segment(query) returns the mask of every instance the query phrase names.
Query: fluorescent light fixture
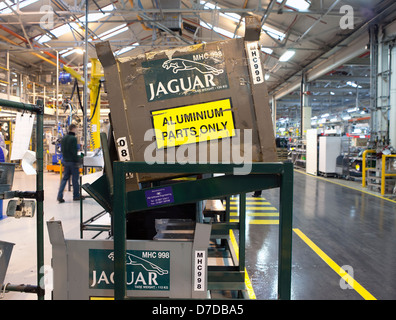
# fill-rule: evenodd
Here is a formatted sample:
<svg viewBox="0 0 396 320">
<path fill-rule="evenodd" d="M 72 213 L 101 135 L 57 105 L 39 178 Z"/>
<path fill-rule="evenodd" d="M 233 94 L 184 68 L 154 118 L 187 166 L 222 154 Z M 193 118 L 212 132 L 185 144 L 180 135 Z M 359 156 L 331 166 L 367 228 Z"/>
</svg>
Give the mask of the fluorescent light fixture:
<svg viewBox="0 0 396 320">
<path fill-rule="evenodd" d="M 220 34 L 228 38 L 234 38 L 234 33 L 226 30 L 222 28 L 218 27 L 215 27 L 208 23 L 206 23 L 201 20 L 200 23 L 200 25 L 206 28 L 213 29 L 215 32 Z M 236 35 L 235 34 L 235 38 L 240 38 L 240 36 Z"/>
<path fill-rule="evenodd" d="M 342 117 L 343 120 L 347 120 L 351 119 L 351 116 L 347 115 Z"/>
<path fill-rule="evenodd" d="M 324 118 L 329 116 L 329 113 L 328 113 L 321 115 L 321 118 Z"/>
<path fill-rule="evenodd" d="M 346 111 L 349 113 L 355 112 L 359 110 L 359 108 L 355 107 L 356 108 L 351 108 Z"/>
<path fill-rule="evenodd" d="M 335 95 L 335 93 L 331 91 L 330 94 L 331 95 Z"/>
<path fill-rule="evenodd" d="M 59 52 L 60 55 L 64 54 L 70 50 L 74 49 L 71 47 L 60 51 Z"/>
<path fill-rule="evenodd" d="M 42 44 L 51 40 L 52 40 L 48 35 L 44 34 L 44 35 L 33 38 L 39 43 Z"/>
<path fill-rule="evenodd" d="M 51 33 L 57 37 L 57 38 L 60 37 L 65 34 L 72 31 L 71 30 L 70 26 L 71 27 L 74 29 L 78 29 L 78 25 L 76 23 L 72 22 L 69 27 L 69 24 L 65 24 L 51 30 Z"/>
<path fill-rule="evenodd" d="M 239 23 L 241 18 L 241 15 L 235 13 L 227 12 L 224 13 L 220 12 L 219 15 L 226 18 L 231 20 L 234 22 Z M 207 1 L 200 0 L 200 4 L 204 6 L 204 9 L 208 9 L 217 10 L 222 8 L 216 4 L 213 4 Z M 244 24 L 244 20 L 243 21 L 242 19 L 241 24 Z"/>
<path fill-rule="evenodd" d="M 234 13 L 228 12 L 226 13 L 220 13 L 220 16 L 222 16 L 226 18 L 231 20 L 236 23 L 239 23 L 241 21 L 241 25 L 242 24 L 244 24 L 244 20 L 242 18 L 242 21 L 239 19 L 241 19 L 241 15 Z"/>
<path fill-rule="evenodd" d="M 261 47 L 261 51 L 265 52 L 263 53 L 269 54 L 269 55 L 273 53 L 273 50 L 269 48 L 263 47 Z"/>
<path fill-rule="evenodd" d="M 363 87 L 359 85 L 354 82 L 350 81 L 349 82 L 348 80 L 347 85 L 351 86 L 355 88 L 361 88 Z"/>
<path fill-rule="evenodd" d="M 338 120 L 336 117 L 331 119 L 330 118 L 330 122 L 337 122 Z"/>
<path fill-rule="evenodd" d="M 134 43 L 133 45 L 124 47 L 124 48 L 119 49 L 116 53 L 117 57 L 118 56 L 122 54 L 134 49 L 138 46 L 139 46 L 139 43 Z"/>
<path fill-rule="evenodd" d="M 68 52 L 63 54 L 63 55 L 61 56 L 66 57 L 74 53 L 81 54 L 85 53 L 84 52 L 81 48 L 78 48 L 74 49 Z"/>
<path fill-rule="evenodd" d="M 294 50 L 289 50 L 287 51 L 283 54 L 282 55 L 279 59 L 280 62 L 285 62 L 289 60 L 290 58 L 294 56 L 295 52 Z"/>
<path fill-rule="evenodd" d="M 98 37 L 102 40 L 105 40 L 112 37 L 124 32 L 128 30 L 128 27 L 126 26 L 122 26 L 124 27 L 118 27 L 117 30 L 110 32 L 106 35 L 104 36 L 100 36 Z"/>
<path fill-rule="evenodd" d="M 313 116 L 315 117 L 311 117 L 311 120 L 316 120 L 317 118 L 317 116 Z"/>
<path fill-rule="evenodd" d="M 121 29 L 125 27 L 126 27 L 126 23 L 124 23 L 111 29 L 105 31 L 98 35 L 98 39 L 99 38 L 103 40 L 107 38 L 112 36 L 114 32 L 116 32 Z"/>
<path fill-rule="evenodd" d="M 292 8 L 296 9 L 299 11 L 306 11 L 310 7 L 311 1 L 305 0 L 287 0 L 285 5 Z M 280 3 L 283 1 L 281 0 L 277 0 L 278 3 Z"/>
<path fill-rule="evenodd" d="M 107 6 L 106 6 L 100 9 L 105 12 L 103 13 L 101 12 L 88 14 L 88 22 L 98 22 L 98 20 L 99 20 L 111 14 L 110 13 L 105 11 L 111 11 L 115 10 L 115 7 L 111 4 Z M 85 15 L 79 18 L 80 22 L 86 23 Z"/>
<path fill-rule="evenodd" d="M 274 38 L 276 38 L 280 40 L 281 42 L 284 39 L 285 35 L 285 34 L 268 26 L 265 25 L 261 28 Z"/>
</svg>

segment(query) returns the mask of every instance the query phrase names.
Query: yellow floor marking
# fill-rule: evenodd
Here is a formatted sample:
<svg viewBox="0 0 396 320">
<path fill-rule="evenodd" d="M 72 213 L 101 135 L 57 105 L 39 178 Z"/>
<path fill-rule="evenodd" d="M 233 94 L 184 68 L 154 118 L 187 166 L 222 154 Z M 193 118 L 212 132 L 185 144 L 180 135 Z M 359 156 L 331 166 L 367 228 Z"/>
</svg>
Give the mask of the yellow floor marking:
<svg viewBox="0 0 396 320">
<path fill-rule="evenodd" d="M 279 225 L 279 220 L 272 220 L 268 219 L 270 220 L 251 220 L 250 219 L 249 224 L 264 225 Z"/>
<path fill-rule="evenodd" d="M 279 216 L 279 214 L 278 212 L 275 212 L 271 213 L 247 213 L 247 216 L 256 217 L 272 217 Z M 238 216 L 240 215 L 236 212 L 230 212 L 230 216 Z"/>
<path fill-rule="evenodd" d="M 245 285 L 250 299 L 256 299 L 256 296 L 254 290 L 247 272 L 246 267 L 245 269 Z M 235 252 L 237 258 L 239 259 L 239 247 L 236 241 L 234 234 L 232 230 L 230 230 L 230 239 Z"/>
<path fill-rule="evenodd" d="M 328 256 L 315 244 L 302 232 L 299 229 L 295 228 L 292 230 L 321 258 L 342 278 L 351 286 L 366 300 L 375 300 L 377 299 L 373 296 L 355 280 L 343 269 L 337 264 Z"/>
<path fill-rule="evenodd" d="M 263 201 L 267 200 L 263 197 L 257 198 L 259 197 L 246 197 L 246 200 L 262 201 Z M 235 198 L 230 198 L 231 201 L 235 201 L 238 200 L 239 202 L 239 197 L 233 197 Z"/>
<path fill-rule="evenodd" d="M 274 216 L 272 217 L 279 216 L 279 212 L 274 212 L 272 213 L 250 213 L 246 214 L 249 216 L 256 217 L 267 217 Z"/>
<path fill-rule="evenodd" d="M 277 225 L 279 224 L 279 220 L 273 220 L 268 219 L 264 220 L 249 220 L 249 224 L 264 225 Z M 239 222 L 239 219 L 230 219 L 230 222 Z"/>
<path fill-rule="evenodd" d="M 251 202 L 247 202 L 245 203 L 249 206 L 254 204 L 255 205 L 267 205 L 271 204 L 270 202 L 266 201 L 261 202 L 257 201 L 253 201 Z M 239 205 L 239 201 L 232 201 L 231 200 L 230 205 Z"/>
<path fill-rule="evenodd" d="M 263 211 L 273 210 L 277 211 L 278 209 L 274 207 L 270 207 L 264 206 L 257 207 L 247 206 L 246 209 L 247 211 L 252 210 L 265 210 Z M 230 210 L 236 210 L 239 208 L 235 206 L 230 206 Z"/>
</svg>

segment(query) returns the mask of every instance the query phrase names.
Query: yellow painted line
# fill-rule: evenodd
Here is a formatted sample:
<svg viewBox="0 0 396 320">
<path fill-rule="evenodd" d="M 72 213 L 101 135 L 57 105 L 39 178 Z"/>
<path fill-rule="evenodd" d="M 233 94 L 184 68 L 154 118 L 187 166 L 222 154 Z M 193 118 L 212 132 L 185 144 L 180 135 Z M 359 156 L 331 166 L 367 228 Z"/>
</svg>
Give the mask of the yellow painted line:
<svg viewBox="0 0 396 320">
<path fill-rule="evenodd" d="M 279 220 L 266 219 L 264 220 L 253 219 L 248 221 L 249 224 L 260 225 L 279 225 Z M 239 222 L 239 219 L 230 219 L 230 222 Z"/>
<path fill-rule="evenodd" d="M 267 220 L 251 220 L 250 219 L 249 224 L 262 225 L 279 225 L 279 220 L 273 220 L 267 219 L 269 220 L 265 219 Z"/>
<path fill-rule="evenodd" d="M 256 296 L 254 290 L 247 272 L 246 267 L 245 269 L 245 285 L 250 299 L 256 299 Z M 232 230 L 230 230 L 230 239 L 235 252 L 237 258 L 239 259 L 239 247 L 236 241 L 234 234 Z"/>
<path fill-rule="evenodd" d="M 261 210 L 266 211 L 273 210 L 277 211 L 278 209 L 274 207 L 266 206 L 256 207 L 248 206 L 247 205 L 246 210 Z M 239 208 L 235 206 L 230 206 L 230 210 L 236 210 Z"/>
<path fill-rule="evenodd" d="M 250 202 L 246 202 L 247 205 L 266 205 L 271 204 L 270 202 L 266 201 L 261 201 L 263 202 L 257 201 L 254 201 Z M 231 201 L 230 205 L 239 205 L 239 201 Z"/>
<path fill-rule="evenodd" d="M 256 217 L 262 217 L 279 216 L 279 212 L 275 212 L 271 213 L 265 212 L 267 213 L 250 213 L 246 214 L 249 216 Z"/>
<path fill-rule="evenodd" d="M 302 232 L 299 229 L 295 228 L 293 230 L 312 250 L 323 260 L 343 279 L 352 287 L 366 300 L 376 300 L 376 298 L 372 295 L 364 288 L 352 277 L 343 269 L 337 264 L 328 256 L 314 243 Z"/>
<path fill-rule="evenodd" d="M 246 200 L 251 202 L 254 201 L 262 202 L 263 201 L 267 201 L 266 198 L 262 197 L 262 198 L 251 197 L 247 197 Z M 230 198 L 230 201 L 239 201 L 239 198 Z"/>
<path fill-rule="evenodd" d="M 266 212 L 261 212 L 263 213 L 247 213 L 247 216 L 256 217 L 262 217 L 279 216 L 279 212 L 274 212 L 270 213 Z M 237 212 L 230 212 L 230 216 L 239 216 L 239 213 Z"/>
<path fill-rule="evenodd" d="M 333 181 L 329 179 L 323 178 L 325 177 L 320 177 L 309 174 L 308 173 L 296 170 L 296 172 L 298 172 L 304 174 L 313 178 L 315 178 L 338 185 L 351 189 L 357 191 L 379 198 L 385 200 L 395 203 L 396 203 L 396 200 L 389 199 L 385 197 L 371 193 L 367 191 L 356 188 L 346 185 Z"/>
</svg>

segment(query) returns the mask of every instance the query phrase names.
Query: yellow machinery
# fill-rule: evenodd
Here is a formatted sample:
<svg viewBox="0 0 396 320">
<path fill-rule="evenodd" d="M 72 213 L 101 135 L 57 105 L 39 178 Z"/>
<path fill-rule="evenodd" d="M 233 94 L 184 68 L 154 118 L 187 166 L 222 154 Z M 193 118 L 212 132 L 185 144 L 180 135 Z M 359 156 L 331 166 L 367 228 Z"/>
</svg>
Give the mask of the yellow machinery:
<svg viewBox="0 0 396 320">
<path fill-rule="evenodd" d="M 91 78 L 88 87 L 90 90 L 90 115 L 89 119 L 90 125 L 90 143 L 91 151 L 95 149 L 100 148 L 100 87 L 100 80 L 103 75 L 100 71 L 101 71 L 101 65 L 98 59 L 92 58 L 91 61 Z M 63 70 L 69 73 L 73 77 L 84 84 L 85 80 L 81 75 L 71 68 L 63 65 Z"/>
<path fill-rule="evenodd" d="M 89 85 L 90 91 L 90 142 L 91 150 L 96 150 L 94 149 L 100 148 L 100 88 L 100 79 L 104 75 L 100 73 L 101 69 L 101 65 L 98 59 L 93 58 L 91 61 L 91 80 Z"/>
</svg>

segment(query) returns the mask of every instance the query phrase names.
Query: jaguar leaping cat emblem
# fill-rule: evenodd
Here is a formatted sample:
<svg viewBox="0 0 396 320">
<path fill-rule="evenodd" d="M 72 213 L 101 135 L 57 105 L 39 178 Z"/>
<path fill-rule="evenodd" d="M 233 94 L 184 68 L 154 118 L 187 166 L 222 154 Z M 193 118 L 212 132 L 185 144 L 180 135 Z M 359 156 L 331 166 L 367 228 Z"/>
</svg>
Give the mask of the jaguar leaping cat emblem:
<svg viewBox="0 0 396 320">
<path fill-rule="evenodd" d="M 225 71 L 224 70 L 218 69 L 208 65 L 184 59 L 178 58 L 173 58 L 175 59 L 170 59 L 163 62 L 162 67 L 167 70 L 171 69 L 172 67 L 172 72 L 175 74 L 179 72 L 179 71 L 196 70 L 203 74 L 210 74 L 217 75 L 221 74 Z"/>
</svg>

